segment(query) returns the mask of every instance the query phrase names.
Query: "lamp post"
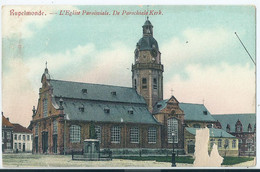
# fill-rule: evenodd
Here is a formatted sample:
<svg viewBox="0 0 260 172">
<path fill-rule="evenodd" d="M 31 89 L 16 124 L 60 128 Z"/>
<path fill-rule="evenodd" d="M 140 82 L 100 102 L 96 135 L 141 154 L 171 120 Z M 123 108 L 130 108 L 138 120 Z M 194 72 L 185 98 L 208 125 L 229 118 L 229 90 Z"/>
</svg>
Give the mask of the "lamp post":
<svg viewBox="0 0 260 172">
<path fill-rule="evenodd" d="M 172 141 L 173 146 L 172 159 L 172 167 L 176 167 L 175 158 L 174 145 L 174 137 L 175 135 L 173 131 L 172 133 L 172 137 L 173 143 Z"/>
</svg>

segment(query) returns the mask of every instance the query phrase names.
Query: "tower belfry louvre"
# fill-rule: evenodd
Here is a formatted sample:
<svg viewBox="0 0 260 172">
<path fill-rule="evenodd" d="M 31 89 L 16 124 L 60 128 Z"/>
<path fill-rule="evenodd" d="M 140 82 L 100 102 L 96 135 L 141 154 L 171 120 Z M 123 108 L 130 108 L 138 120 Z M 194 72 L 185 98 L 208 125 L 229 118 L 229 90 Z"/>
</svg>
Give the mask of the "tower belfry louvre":
<svg viewBox="0 0 260 172">
<path fill-rule="evenodd" d="M 163 66 L 161 63 L 161 52 L 159 51 L 159 47 L 157 42 L 153 36 L 153 26 L 147 16 L 147 19 L 142 27 L 143 29 L 143 36 L 138 42 L 134 54 L 134 63 L 132 66 L 132 86 L 140 95 L 144 97 L 148 106 L 149 111 L 152 112 L 153 106 L 159 101 L 163 100 Z"/>
</svg>

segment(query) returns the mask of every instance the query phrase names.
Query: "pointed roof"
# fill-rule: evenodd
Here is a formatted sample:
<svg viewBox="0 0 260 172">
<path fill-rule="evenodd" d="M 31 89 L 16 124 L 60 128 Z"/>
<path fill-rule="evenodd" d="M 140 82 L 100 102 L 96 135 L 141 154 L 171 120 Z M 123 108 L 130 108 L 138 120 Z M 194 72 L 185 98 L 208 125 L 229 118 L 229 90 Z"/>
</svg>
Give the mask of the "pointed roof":
<svg viewBox="0 0 260 172">
<path fill-rule="evenodd" d="M 10 122 L 9 121 L 2 113 L 2 127 L 14 127 L 12 123 Z"/>
<path fill-rule="evenodd" d="M 48 81 L 53 90 L 52 93 L 52 102 L 55 108 L 59 108 L 58 104 L 62 96 L 63 101 L 62 105 L 64 109 L 64 112 L 66 115 L 67 120 L 97 121 L 100 122 L 120 122 L 123 118 L 123 122 L 136 123 L 140 123 L 159 124 L 156 120 L 147 109 L 147 105 L 143 97 L 138 94 L 134 88 L 128 87 L 124 87 L 108 85 L 86 83 L 66 81 L 56 80 L 52 79 Z M 133 109 L 133 113 L 129 114 L 129 109 Z M 84 105 L 84 111 L 79 109 Z M 109 108 L 109 113 L 104 110 Z"/>
<path fill-rule="evenodd" d="M 243 131 L 247 131 L 248 129 L 248 125 L 251 124 L 252 130 L 256 124 L 256 114 L 254 113 L 249 113 L 245 114 L 214 114 L 213 117 L 220 122 L 221 125 L 223 129 L 226 129 L 228 123 L 230 126 L 230 132 L 235 132 L 235 126 L 238 120 L 242 123 L 243 129 Z"/>
<path fill-rule="evenodd" d="M 42 82 L 44 77 L 46 77 L 47 81 L 48 79 L 49 81 L 50 77 L 47 66 L 47 61 L 46 63 L 46 67 L 42 76 L 41 81 Z"/>
<path fill-rule="evenodd" d="M 236 137 L 232 135 L 221 129 L 211 128 L 209 128 L 209 133 L 211 138 L 234 138 Z M 201 128 L 190 128 L 186 127 L 185 129 L 190 133 L 195 136 L 196 134 L 196 130 L 203 129 Z"/>
<path fill-rule="evenodd" d="M 13 126 L 14 126 L 13 131 L 15 133 L 30 133 L 31 135 L 32 131 L 20 125 L 21 124 L 14 123 Z"/>
<path fill-rule="evenodd" d="M 171 98 L 162 100 L 156 103 L 153 108 L 153 114 L 155 114 L 160 112 L 164 109 L 165 109 L 170 100 L 177 102 L 175 103 L 179 104 L 179 102 L 172 94 Z"/>
<path fill-rule="evenodd" d="M 203 121 L 212 122 L 216 122 L 216 121 L 212 116 L 211 114 L 204 105 L 205 104 L 201 104 L 183 103 L 179 103 L 180 108 L 184 111 L 184 118 L 185 120 L 194 121 Z"/>
</svg>

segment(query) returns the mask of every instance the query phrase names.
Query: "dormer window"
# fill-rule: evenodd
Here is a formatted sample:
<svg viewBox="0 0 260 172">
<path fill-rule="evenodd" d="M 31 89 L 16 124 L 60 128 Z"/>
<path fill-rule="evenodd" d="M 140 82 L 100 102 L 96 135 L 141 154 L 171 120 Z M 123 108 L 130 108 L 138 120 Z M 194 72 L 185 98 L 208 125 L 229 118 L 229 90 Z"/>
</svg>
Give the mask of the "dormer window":
<svg viewBox="0 0 260 172">
<path fill-rule="evenodd" d="M 85 94 L 87 94 L 87 89 L 82 89 L 82 93 Z"/>
<path fill-rule="evenodd" d="M 226 131 L 229 132 L 230 132 L 230 126 L 231 125 L 227 124 Z"/>
<path fill-rule="evenodd" d="M 207 111 L 203 111 L 203 114 L 206 115 L 208 114 Z"/>
<path fill-rule="evenodd" d="M 134 113 L 132 108 L 128 109 L 128 114 L 133 114 Z"/>
<path fill-rule="evenodd" d="M 81 112 L 84 112 L 84 105 L 82 104 L 79 108 L 80 113 Z"/>
<path fill-rule="evenodd" d="M 106 107 L 105 106 L 104 111 L 105 113 L 109 114 L 110 112 L 110 108 Z"/>
<path fill-rule="evenodd" d="M 114 96 L 116 96 L 116 91 L 112 91 L 111 94 Z"/>
<path fill-rule="evenodd" d="M 248 126 L 248 132 L 252 132 L 252 128 L 250 123 Z"/>
<path fill-rule="evenodd" d="M 159 108 L 163 106 L 161 104 L 157 104 L 157 108 Z"/>
</svg>

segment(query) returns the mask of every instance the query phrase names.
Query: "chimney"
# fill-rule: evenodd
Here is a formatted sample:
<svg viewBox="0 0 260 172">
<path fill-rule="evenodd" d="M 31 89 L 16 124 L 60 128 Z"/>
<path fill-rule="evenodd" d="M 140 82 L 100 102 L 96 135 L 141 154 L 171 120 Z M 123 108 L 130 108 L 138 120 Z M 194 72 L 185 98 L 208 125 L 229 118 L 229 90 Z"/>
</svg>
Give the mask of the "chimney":
<svg viewBox="0 0 260 172">
<path fill-rule="evenodd" d="M 9 121 L 9 117 L 5 118 Z"/>
</svg>

